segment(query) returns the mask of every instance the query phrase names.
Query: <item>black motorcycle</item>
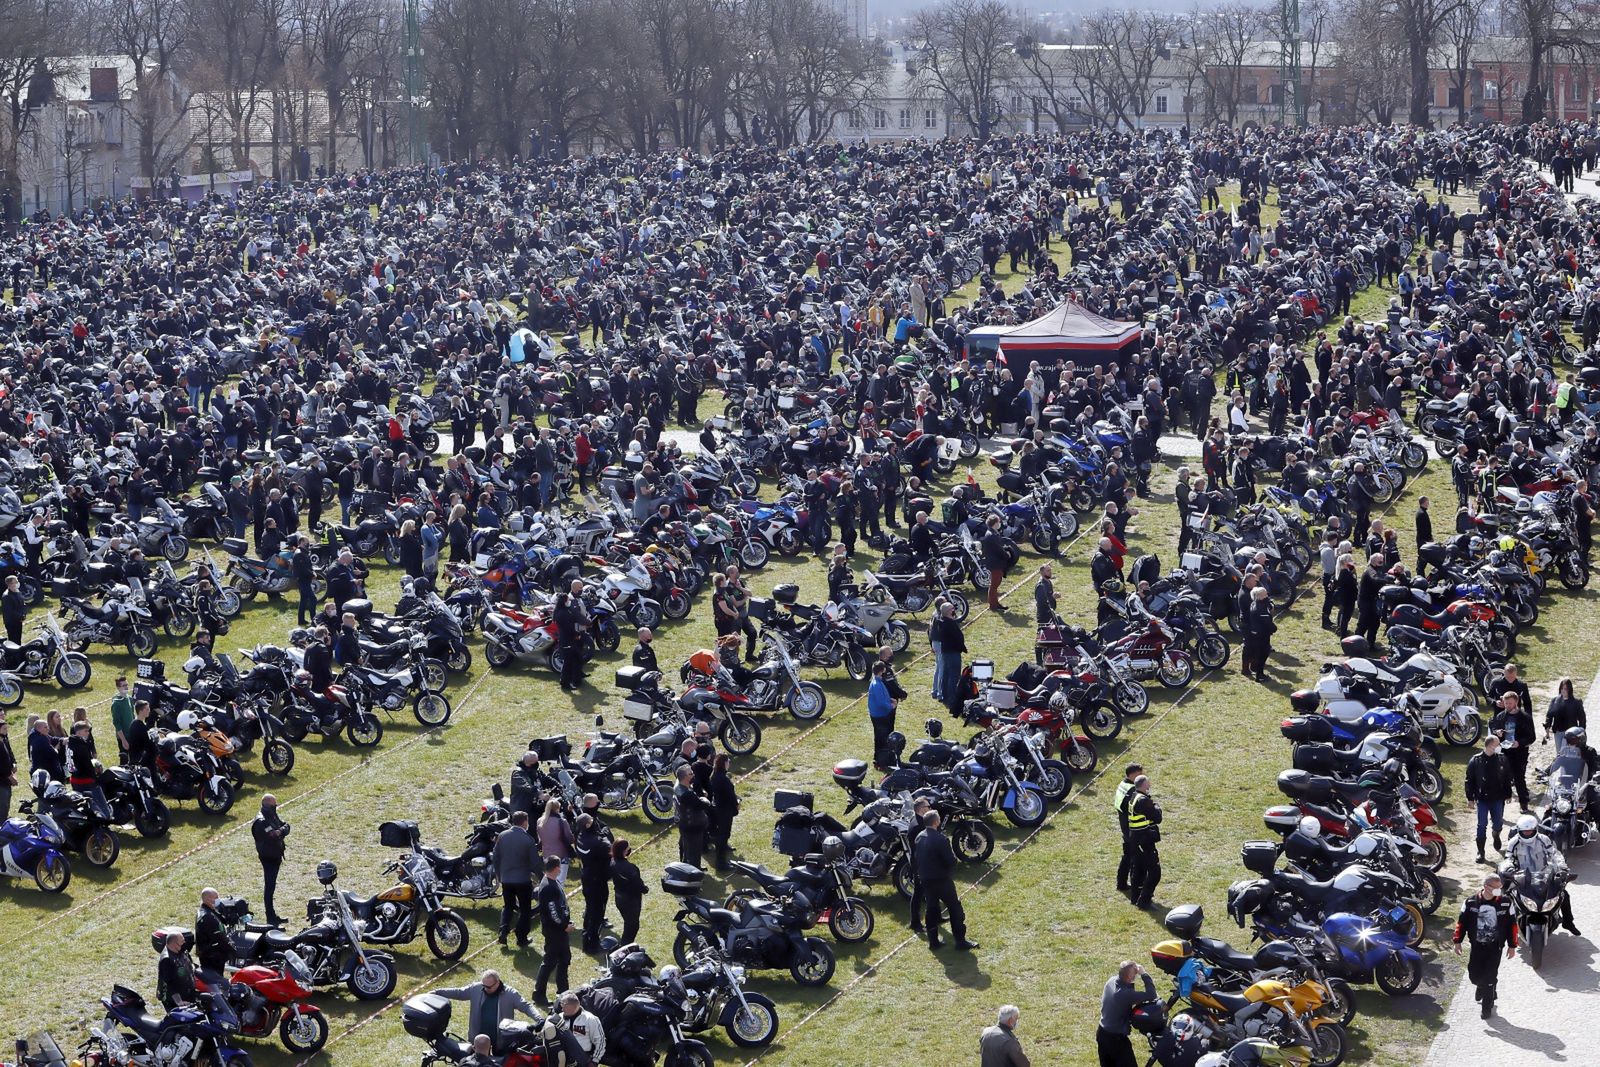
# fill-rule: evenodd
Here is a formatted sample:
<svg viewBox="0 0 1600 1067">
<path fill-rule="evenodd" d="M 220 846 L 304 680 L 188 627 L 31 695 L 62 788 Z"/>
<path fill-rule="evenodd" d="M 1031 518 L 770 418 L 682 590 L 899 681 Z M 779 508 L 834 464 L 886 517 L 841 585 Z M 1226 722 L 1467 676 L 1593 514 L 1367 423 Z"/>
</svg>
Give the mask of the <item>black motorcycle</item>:
<svg viewBox="0 0 1600 1067">
<path fill-rule="evenodd" d="M 195 800 L 203 811 L 219 817 L 231 809 L 236 795 L 235 786 L 208 743 L 196 737 L 169 732 L 154 741 L 155 753 L 152 765 L 152 783 L 159 795 L 177 800 Z"/>
<path fill-rule="evenodd" d="M 68 789 L 60 783 L 48 780 L 46 773 L 40 770 L 34 776 L 45 775 L 45 781 L 32 781 L 35 800 L 22 802 L 18 808 L 21 813 L 50 821 L 61 831 L 66 848 L 81 854 L 90 866 L 109 869 L 120 855 L 121 839 L 114 829 L 114 814 L 107 801 L 90 793 L 81 793 Z"/>
<path fill-rule="evenodd" d="M 499 889 L 492 859 L 494 844 L 509 823 L 509 808 L 502 817 L 497 803 L 486 801 L 484 805 L 485 815 L 494 810 L 497 817 L 483 819 L 471 824 L 465 837 L 466 847 L 457 855 L 450 855 L 442 849 L 421 843 L 417 824 L 409 821 L 386 822 L 380 825 L 380 841 L 388 847 L 405 848 L 420 856 L 432 873 L 438 895 L 478 900 L 498 897 Z"/>
<path fill-rule="evenodd" d="M 392 993 L 399 977 L 392 953 L 366 948 L 341 895 L 334 891 L 329 906 L 312 925 L 293 935 L 273 927 L 249 922 L 249 916 L 234 908 L 225 917 L 234 951 L 234 962 L 240 966 L 259 961 L 268 962 L 281 958 L 286 951 L 292 950 L 306 963 L 315 989 L 344 984 L 359 1000 L 386 1000 Z M 330 886 L 337 875 L 336 867 L 324 861 L 317 866 L 317 877 L 326 886 Z"/>
<path fill-rule="evenodd" d="M 672 952 L 681 968 L 705 955 L 714 954 L 733 964 L 756 969 L 787 969 L 798 984 L 818 987 L 830 981 L 837 964 L 830 946 L 820 938 L 802 932 L 815 924 L 816 912 L 803 890 L 782 901 L 751 899 L 736 912 L 721 907 L 714 901 L 697 895 L 703 885 L 704 873 L 690 864 L 670 863 L 661 878 L 664 891 L 681 899 L 681 906 L 674 919 L 678 932 Z"/>
<path fill-rule="evenodd" d="M 157 792 L 151 770 L 142 766 L 118 766 L 101 769 L 96 782 L 111 810 L 112 825 L 133 825 L 142 838 L 165 837 L 170 827 L 170 810 Z"/>
<path fill-rule="evenodd" d="M 759 895 L 743 889 L 732 892 L 724 906 L 734 912 L 761 896 L 782 902 L 802 893 L 820 919 L 825 913 L 829 929 L 837 942 L 854 943 L 866 940 L 875 928 L 875 916 L 869 904 L 853 894 L 852 878 L 845 862 L 846 848 L 841 837 L 829 836 L 823 840 L 820 852 L 809 854 L 781 876 L 757 863 L 732 860 L 732 866 L 757 884 Z"/>
<path fill-rule="evenodd" d="M 85 655 L 68 647 L 65 635 L 54 618 L 46 617 L 36 637 L 21 646 L 8 641 L 0 645 L 0 670 L 14 675 L 24 683 L 39 683 L 53 680 L 64 689 L 79 689 L 88 685 L 92 675 L 92 666 Z"/>
</svg>

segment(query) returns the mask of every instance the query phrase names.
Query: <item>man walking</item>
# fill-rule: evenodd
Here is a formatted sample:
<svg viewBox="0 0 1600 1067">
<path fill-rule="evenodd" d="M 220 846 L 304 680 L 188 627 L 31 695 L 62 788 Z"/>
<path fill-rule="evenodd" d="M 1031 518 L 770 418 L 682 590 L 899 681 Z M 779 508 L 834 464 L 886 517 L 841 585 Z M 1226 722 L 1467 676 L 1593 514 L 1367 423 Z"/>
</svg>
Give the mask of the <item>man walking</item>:
<svg viewBox="0 0 1600 1067">
<path fill-rule="evenodd" d="M 1491 1018 L 1497 993 L 1497 983 L 1502 947 L 1507 960 L 1514 956 L 1518 942 L 1517 929 L 1512 920 L 1509 905 L 1501 898 L 1502 882 L 1499 875 L 1491 873 L 1483 880 L 1483 888 L 1464 902 L 1453 936 L 1454 952 L 1461 955 L 1463 939 L 1469 940 L 1468 976 L 1475 988 L 1475 997 L 1482 1005 L 1481 1018 Z"/>
<path fill-rule="evenodd" d="M 552 855 L 544 860 L 544 877 L 539 884 L 536 896 L 540 915 L 543 940 L 542 959 L 536 977 L 535 1003 L 548 1010 L 550 1003 L 547 993 L 550 980 L 554 978 L 557 993 L 567 990 L 569 983 L 568 970 L 571 958 L 569 933 L 572 927 L 568 903 L 560 881 L 562 860 Z"/>
<path fill-rule="evenodd" d="M 1152 895 L 1161 878 L 1161 867 L 1157 844 L 1160 839 L 1159 825 L 1164 817 L 1160 807 L 1151 794 L 1151 782 L 1147 776 L 1139 775 L 1127 800 L 1129 838 L 1134 851 L 1133 860 L 1129 874 L 1129 894 L 1135 906 L 1142 909 L 1150 908 Z"/>
<path fill-rule="evenodd" d="M 943 946 L 938 933 L 945 909 L 949 912 L 951 930 L 957 949 L 970 950 L 979 947 L 977 943 L 967 939 L 965 913 L 954 883 L 955 855 L 948 839 L 940 829 L 941 821 L 938 811 L 930 811 L 922 816 L 924 828 L 915 841 L 914 854 L 917 880 L 926 905 L 925 926 L 930 949 L 936 951 Z"/>
<path fill-rule="evenodd" d="M 1130 839 L 1128 823 L 1128 807 L 1136 781 L 1143 776 L 1144 769 L 1140 763 L 1129 763 L 1125 769 L 1124 778 L 1118 785 L 1114 794 L 1114 807 L 1117 812 L 1122 844 L 1122 850 L 1116 878 L 1117 891 L 1126 895 L 1130 890 L 1130 875 L 1133 868 L 1134 851 Z"/>
<path fill-rule="evenodd" d="M 512 815 L 511 824 L 496 840 L 492 855 L 496 876 L 501 886 L 503 904 L 498 933 L 498 943 L 503 946 L 512 930 L 514 919 L 517 947 L 528 946 L 532 919 L 532 879 L 536 869 L 539 848 L 536 840 L 528 831 L 528 812 L 517 809 Z"/>
<path fill-rule="evenodd" d="M 1499 695 L 1500 709 L 1489 722 L 1489 731 L 1500 738 L 1502 751 L 1506 759 L 1511 786 L 1515 788 L 1521 810 L 1525 812 L 1529 810 L 1529 792 L 1526 777 L 1530 748 L 1536 737 L 1536 725 L 1531 712 L 1523 706 L 1516 691 L 1509 689 Z"/>
<path fill-rule="evenodd" d="M 1477 805 L 1477 863 L 1488 863 L 1485 853 L 1486 828 L 1492 832 L 1493 845 L 1497 853 L 1503 853 L 1501 836 L 1505 802 L 1512 794 L 1509 763 L 1501 750 L 1500 738 L 1492 734 L 1486 739 L 1482 751 L 1469 760 L 1465 773 L 1464 792 L 1467 800 Z"/>
<path fill-rule="evenodd" d="M 263 903 L 268 922 L 275 926 L 283 926 L 285 921 L 275 911 L 274 900 L 277 881 L 285 851 L 285 840 L 292 829 L 278 814 L 278 803 L 274 795 L 266 794 L 261 799 L 259 812 L 252 824 L 252 834 L 263 873 Z"/>
<path fill-rule="evenodd" d="M 1015 1032 L 1020 1013 L 1019 1007 L 1008 1004 L 999 1008 L 995 1025 L 985 1028 L 980 1037 L 980 1067 L 1030 1067 L 1030 1060 L 1023 1051 Z"/>
</svg>

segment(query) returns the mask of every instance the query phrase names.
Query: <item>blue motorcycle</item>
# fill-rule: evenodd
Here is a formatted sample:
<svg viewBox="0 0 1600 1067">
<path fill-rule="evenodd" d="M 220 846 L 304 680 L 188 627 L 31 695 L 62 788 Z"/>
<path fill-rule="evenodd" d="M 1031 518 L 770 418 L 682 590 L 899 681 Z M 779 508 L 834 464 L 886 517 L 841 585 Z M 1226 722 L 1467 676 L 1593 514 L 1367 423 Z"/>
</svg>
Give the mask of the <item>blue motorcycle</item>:
<svg viewBox="0 0 1600 1067">
<path fill-rule="evenodd" d="M 1373 982 L 1387 995 L 1392 997 L 1408 995 L 1416 990 L 1422 977 L 1422 958 L 1416 950 L 1406 945 L 1403 936 L 1362 916 L 1347 912 L 1337 912 L 1325 917 L 1320 927 L 1292 920 L 1275 921 L 1261 914 L 1257 915 L 1254 930 L 1256 936 L 1269 940 L 1282 939 L 1293 941 L 1309 956 L 1319 961 L 1325 972 L 1353 983 Z"/>
<path fill-rule="evenodd" d="M 60 894 L 70 884 L 72 872 L 63 831 L 48 815 L 33 815 L 28 817 L 15 817 L 0 825 L 0 875 L 13 878 L 32 878 L 41 891 Z"/>
<path fill-rule="evenodd" d="M 90 1041 L 85 1045 L 85 1063 L 159 1063 L 175 1067 L 250 1067 L 251 1059 L 247 1052 L 233 1045 L 240 1028 L 239 1018 L 222 994 L 201 993 L 199 1004 L 179 1006 L 160 1018 L 149 1013 L 142 995 L 124 986 L 115 984 L 111 995 L 100 999 L 108 1014 L 101 1027 L 93 1029 Z"/>
</svg>

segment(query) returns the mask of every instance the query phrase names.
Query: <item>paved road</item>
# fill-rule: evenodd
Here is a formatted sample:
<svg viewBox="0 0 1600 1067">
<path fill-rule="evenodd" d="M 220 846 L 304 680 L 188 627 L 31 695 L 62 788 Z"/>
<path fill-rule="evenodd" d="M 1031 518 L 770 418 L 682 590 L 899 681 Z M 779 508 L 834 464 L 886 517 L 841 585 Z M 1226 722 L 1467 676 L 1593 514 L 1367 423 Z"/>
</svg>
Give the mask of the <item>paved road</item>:
<svg viewBox="0 0 1600 1067">
<path fill-rule="evenodd" d="M 1600 1030 L 1596 1026 L 1596 1013 L 1600 1008 L 1600 846 L 1592 846 L 1570 858 L 1576 878 L 1570 887 L 1576 924 L 1584 932 L 1580 938 L 1558 932 L 1547 944 L 1541 969 L 1537 973 L 1520 958 L 1502 963 L 1495 1017 L 1484 1021 L 1464 975 L 1423 1067 L 1530 1067 L 1557 1062 L 1577 1064 L 1600 1064 Z M 1600 698 L 1600 676 L 1598 672 L 1585 697 Z M 1470 843 L 1458 842 L 1456 848 L 1470 847 Z"/>
</svg>

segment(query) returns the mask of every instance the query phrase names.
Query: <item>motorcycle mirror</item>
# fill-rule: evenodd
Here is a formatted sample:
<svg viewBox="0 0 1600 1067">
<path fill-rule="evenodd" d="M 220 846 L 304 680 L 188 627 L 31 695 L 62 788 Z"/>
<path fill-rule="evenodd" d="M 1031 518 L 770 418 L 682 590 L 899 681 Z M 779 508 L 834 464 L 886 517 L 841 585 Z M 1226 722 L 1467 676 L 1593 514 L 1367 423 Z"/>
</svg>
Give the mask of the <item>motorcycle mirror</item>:
<svg viewBox="0 0 1600 1067">
<path fill-rule="evenodd" d="M 491 794 L 494 800 L 498 802 L 504 800 L 504 791 L 499 782 L 492 783 Z"/>
<path fill-rule="evenodd" d="M 604 725 L 604 720 L 603 715 L 599 715 L 597 714 L 595 718 L 595 726 L 600 727 Z"/>
</svg>

